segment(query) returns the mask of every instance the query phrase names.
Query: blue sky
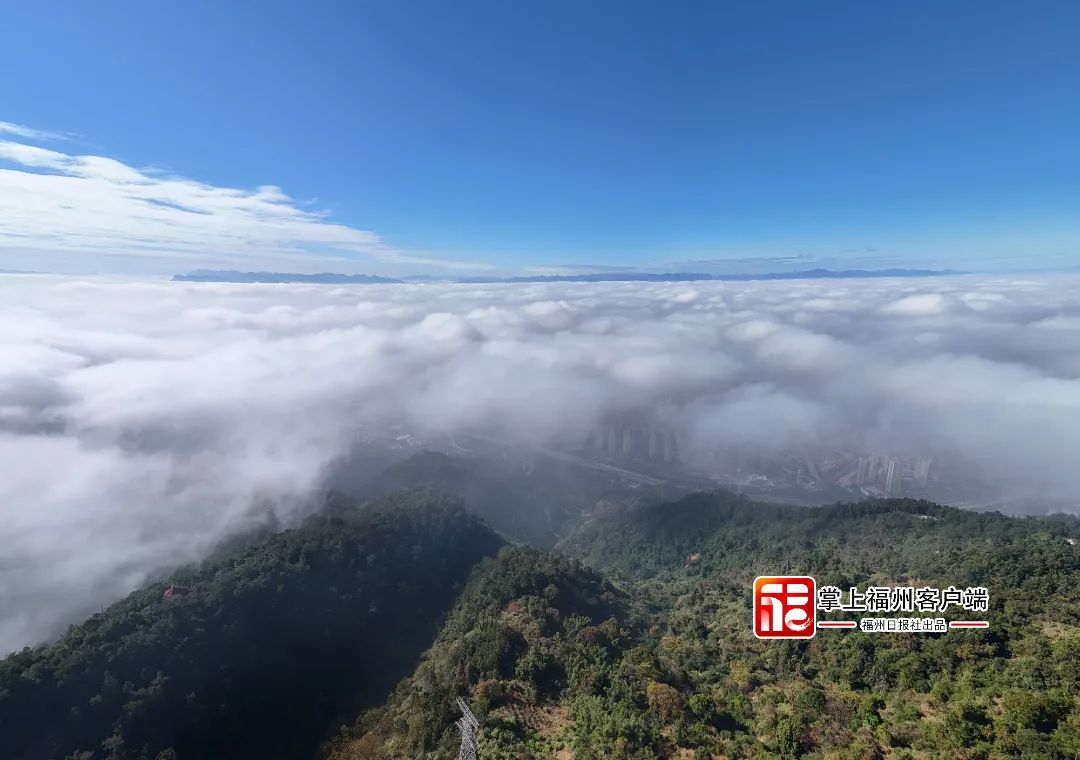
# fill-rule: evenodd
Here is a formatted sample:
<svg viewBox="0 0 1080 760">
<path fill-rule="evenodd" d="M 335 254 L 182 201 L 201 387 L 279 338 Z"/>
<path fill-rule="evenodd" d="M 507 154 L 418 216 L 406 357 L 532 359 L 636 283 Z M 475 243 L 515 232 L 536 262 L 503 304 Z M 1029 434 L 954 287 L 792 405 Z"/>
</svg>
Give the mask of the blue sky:
<svg viewBox="0 0 1080 760">
<path fill-rule="evenodd" d="M 819 266 L 921 266 L 987 270 L 1080 265 L 1080 3 L 636 2 L 263 2 L 16 3 L 6 8 L 0 41 L 0 142 L 49 150 L 0 149 L 0 268 L 166 272 L 206 265 L 347 271 L 532 271 L 607 266 L 714 271 L 784 270 Z"/>
</svg>

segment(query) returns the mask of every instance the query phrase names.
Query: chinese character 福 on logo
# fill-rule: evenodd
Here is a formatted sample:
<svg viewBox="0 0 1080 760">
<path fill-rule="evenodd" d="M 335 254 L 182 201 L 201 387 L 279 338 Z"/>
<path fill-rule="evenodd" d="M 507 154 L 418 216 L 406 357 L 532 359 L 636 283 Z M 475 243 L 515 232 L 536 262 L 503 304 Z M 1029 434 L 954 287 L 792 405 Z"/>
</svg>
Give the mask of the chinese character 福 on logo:
<svg viewBox="0 0 1080 760">
<path fill-rule="evenodd" d="M 762 576 L 755 579 L 753 599 L 754 621 L 754 633 L 759 638 L 781 639 L 810 638 L 816 634 L 815 612 L 816 596 L 815 578 L 799 576 Z"/>
</svg>

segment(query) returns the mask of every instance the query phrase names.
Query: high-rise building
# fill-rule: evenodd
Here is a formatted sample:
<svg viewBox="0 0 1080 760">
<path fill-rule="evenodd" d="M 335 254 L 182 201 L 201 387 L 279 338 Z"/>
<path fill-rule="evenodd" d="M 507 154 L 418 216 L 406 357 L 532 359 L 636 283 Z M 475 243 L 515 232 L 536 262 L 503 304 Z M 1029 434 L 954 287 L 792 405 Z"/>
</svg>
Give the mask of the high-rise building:
<svg viewBox="0 0 1080 760">
<path fill-rule="evenodd" d="M 884 486 L 883 490 L 887 493 L 893 493 L 894 489 L 897 484 L 896 472 L 897 472 L 897 460 L 889 456 L 887 463 L 885 473 Z"/>
<path fill-rule="evenodd" d="M 856 484 L 859 486 L 863 486 L 867 484 L 869 480 L 869 466 L 868 457 L 863 456 L 858 458 L 856 473 Z"/>
<path fill-rule="evenodd" d="M 927 484 L 929 471 L 931 463 L 931 459 L 924 456 L 920 456 L 916 458 L 914 470 L 914 478 L 920 487 L 925 487 Z"/>
<path fill-rule="evenodd" d="M 663 458 L 665 462 L 673 462 L 677 457 L 677 450 L 675 437 L 673 433 L 667 432 L 663 434 L 664 454 Z"/>
</svg>

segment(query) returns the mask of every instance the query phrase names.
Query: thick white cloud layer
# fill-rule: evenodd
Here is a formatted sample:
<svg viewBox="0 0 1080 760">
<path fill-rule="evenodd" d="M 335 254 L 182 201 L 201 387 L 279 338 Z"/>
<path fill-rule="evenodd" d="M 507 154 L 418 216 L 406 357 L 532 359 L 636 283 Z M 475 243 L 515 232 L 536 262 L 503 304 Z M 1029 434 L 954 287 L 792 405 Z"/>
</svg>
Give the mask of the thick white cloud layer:
<svg viewBox="0 0 1080 760">
<path fill-rule="evenodd" d="M 328 464 L 346 450 L 356 424 L 384 417 L 434 431 L 486 424 L 533 443 L 588 426 L 610 411 L 656 408 L 678 429 L 687 456 L 702 456 L 718 445 L 788 446 L 857 441 L 868 448 L 952 449 L 1023 491 L 1080 494 L 1080 280 L 980 278 L 742 283 L 333 286 L 163 283 L 14 276 L 0 278 L 0 652 L 42 639 L 74 618 L 138 585 L 151 571 L 198 557 L 220 537 L 250 524 L 253 504 L 287 518 L 298 513 Z M 246 198 L 239 205 L 275 201 Z"/>
</svg>

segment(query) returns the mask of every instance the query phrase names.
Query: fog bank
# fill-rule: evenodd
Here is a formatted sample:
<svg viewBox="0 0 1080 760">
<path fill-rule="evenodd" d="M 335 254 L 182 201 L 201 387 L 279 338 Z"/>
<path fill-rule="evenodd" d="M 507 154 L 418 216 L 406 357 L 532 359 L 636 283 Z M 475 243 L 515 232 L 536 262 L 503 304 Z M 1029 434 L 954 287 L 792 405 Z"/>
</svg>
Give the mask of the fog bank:
<svg viewBox="0 0 1080 760">
<path fill-rule="evenodd" d="M 326 467 L 347 449 L 358 425 L 390 420 L 428 433 L 483 426 L 534 445 L 590 427 L 610 413 L 651 409 L 676 431 L 687 460 L 707 461 L 714 447 L 864 446 L 867 450 L 953 450 L 1017 492 L 1073 498 L 1080 492 L 1080 277 L 957 277 L 933 279 L 760 282 L 338 286 L 176 283 L 0 276 L 0 644 L 1 653 L 55 634 L 75 618 L 139 585 L 156 570 L 201 557 L 219 538 L 253 525 L 253 506 L 290 521 L 303 509 Z"/>
</svg>

